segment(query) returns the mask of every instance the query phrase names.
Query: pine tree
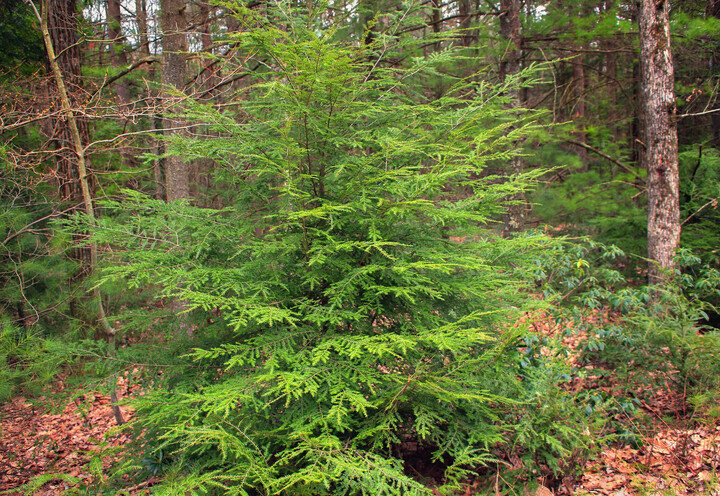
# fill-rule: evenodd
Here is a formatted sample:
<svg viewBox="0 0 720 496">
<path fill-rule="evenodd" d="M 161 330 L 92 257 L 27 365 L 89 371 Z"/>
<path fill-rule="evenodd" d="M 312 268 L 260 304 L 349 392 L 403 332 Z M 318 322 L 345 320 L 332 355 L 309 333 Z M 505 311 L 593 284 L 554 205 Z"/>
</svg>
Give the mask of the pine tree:
<svg viewBox="0 0 720 496">
<path fill-rule="evenodd" d="M 674 75 L 670 42 L 669 13 L 670 7 L 667 1 L 640 1 L 639 30 L 642 64 L 643 108 L 646 144 L 644 160 L 647 171 L 648 213 L 648 256 L 650 260 L 649 279 L 651 283 L 661 282 L 664 278 L 662 270 L 674 268 L 673 258 L 680 242 L 679 174 L 677 130 L 675 118 Z"/>
</svg>

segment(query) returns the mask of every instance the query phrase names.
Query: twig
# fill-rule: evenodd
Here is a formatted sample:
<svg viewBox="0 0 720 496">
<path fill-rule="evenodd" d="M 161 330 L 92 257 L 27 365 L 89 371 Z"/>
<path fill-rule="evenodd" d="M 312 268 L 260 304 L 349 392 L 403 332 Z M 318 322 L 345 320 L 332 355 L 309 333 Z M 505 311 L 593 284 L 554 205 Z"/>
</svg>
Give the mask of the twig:
<svg viewBox="0 0 720 496">
<path fill-rule="evenodd" d="M 596 154 L 617 165 L 626 171 L 632 174 L 639 179 L 643 179 L 638 173 L 633 170 L 627 165 L 614 158 L 598 149 L 587 144 L 582 142 L 567 139 L 566 142 L 579 146 L 588 150 Z"/>
<path fill-rule="evenodd" d="M 702 206 L 681 223 L 681 226 L 685 225 L 685 224 L 709 205 L 713 205 L 713 207 L 716 207 L 720 198 L 720 197 L 718 197 L 711 200 Z"/>
<path fill-rule="evenodd" d="M 19 230 L 12 234 L 8 235 L 1 245 L 6 245 L 10 241 L 21 234 L 29 230 L 30 227 L 45 220 L 63 215 L 64 214 L 77 208 L 80 204 L 76 204 L 60 212 L 53 213 L 45 216 L 34 221 L 28 224 Z"/>
</svg>

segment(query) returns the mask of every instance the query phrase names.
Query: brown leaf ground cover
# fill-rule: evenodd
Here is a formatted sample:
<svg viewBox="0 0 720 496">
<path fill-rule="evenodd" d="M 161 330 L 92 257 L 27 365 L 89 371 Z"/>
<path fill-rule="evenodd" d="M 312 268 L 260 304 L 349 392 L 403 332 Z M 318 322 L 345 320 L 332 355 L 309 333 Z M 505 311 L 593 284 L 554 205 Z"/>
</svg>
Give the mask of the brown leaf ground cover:
<svg viewBox="0 0 720 496">
<path fill-rule="evenodd" d="M 51 402 L 47 397 L 30 401 L 23 397 L 16 397 L 0 407 L 0 493 L 15 495 L 24 493 L 18 489 L 36 477 L 45 474 L 63 474 L 78 479 L 80 483 L 91 483 L 111 462 L 110 458 L 99 464 L 92 459 L 102 447 L 122 445 L 130 441 L 129 434 L 120 432 L 114 434 L 113 429 L 117 426 L 108 395 L 87 393 L 66 402 L 62 409 L 48 408 Z M 36 490 L 35 494 L 46 496 L 61 494 L 75 484 L 55 478 Z M 117 391 L 120 398 L 130 395 L 134 388 L 128 386 L 124 377 L 119 377 Z M 122 411 L 126 420 L 132 420 L 134 412 L 123 406 Z M 64 387 L 61 381 L 55 389 L 59 394 Z"/>
<path fill-rule="evenodd" d="M 638 416 L 627 420 L 629 429 L 641 434 L 635 447 L 619 443 L 602 447 L 597 456 L 587 461 L 580 477 L 564 479 L 552 489 L 542 486 L 530 494 L 536 495 L 659 496 L 720 495 L 720 424 L 718 417 L 694 413 L 687 407 L 685 395 L 669 387 L 668 377 L 659 374 L 650 382 L 655 385 L 648 391 L 647 380 L 634 386 L 627 378 L 621 380 L 600 364 L 584 363 L 580 360 L 578 350 L 587 337 L 582 332 L 562 333 L 568 324 L 555 322 L 543 314 L 526 317 L 528 325 L 537 332 L 557 340 L 570 351 L 567 360 L 588 372 L 581 378 L 577 378 L 567 386 L 575 391 L 598 391 L 620 398 L 634 387 L 643 388 Z M 91 485 L 99 481 L 114 459 L 93 457 L 103 445 L 119 447 L 130 441 L 129 435 L 118 431 L 107 394 L 87 394 L 67 402 L 61 411 L 52 412 L 42 406 L 43 399 L 31 401 L 19 396 L 0 407 L 0 493 L 15 495 L 24 494 L 17 489 L 42 474 L 64 474 L 77 478 L 76 484 L 55 477 L 31 494 L 46 496 L 60 495 L 81 483 Z M 137 393 L 137 386 L 129 386 L 123 377 L 119 379 L 118 392 L 122 398 Z M 155 479 L 149 478 L 137 487 L 121 494 L 147 494 Z M 465 495 L 479 494 L 477 482 L 466 488 Z M 133 419 L 133 412 L 124 406 L 123 413 L 126 419 Z M 599 312 L 590 319 L 610 319 L 609 315 Z M 527 496 L 527 492 L 518 489 L 518 495 Z"/>
<path fill-rule="evenodd" d="M 586 496 L 672 496 L 699 495 L 720 496 L 720 423 L 717 416 L 709 416 L 688 408 L 687 399 L 683 391 L 674 390 L 670 385 L 672 372 L 657 372 L 648 380 L 648 372 L 638 368 L 638 377 L 620 377 L 601 363 L 587 363 L 581 359 L 581 345 L 589 339 L 584 331 L 564 332 L 572 324 L 555 322 L 545 314 L 526 317 L 528 325 L 536 332 L 558 340 L 568 353 L 567 362 L 584 371 L 570 383 L 569 387 L 575 391 L 601 391 L 620 400 L 627 397 L 629 390 L 640 399 L 640 408 L 637 417 L 626 420 L 629 430 L 640 433 L 636 446 L 619 443 L 602 447 L 597 457 L 586 462 L 581 477 L 555 490 L 554 494 Z M 608 312 L 598 311 L 588 318 L 593 323 L 608 322 L 614 319 Z"/>
</svg>

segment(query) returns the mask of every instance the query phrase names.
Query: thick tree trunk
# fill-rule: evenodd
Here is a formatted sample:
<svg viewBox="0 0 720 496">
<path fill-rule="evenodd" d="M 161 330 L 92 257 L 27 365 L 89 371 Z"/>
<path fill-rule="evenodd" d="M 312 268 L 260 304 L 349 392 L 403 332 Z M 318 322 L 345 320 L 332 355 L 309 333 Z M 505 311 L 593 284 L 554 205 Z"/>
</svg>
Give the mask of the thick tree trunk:
<svg viewBox="0 0 720 496">
<path fill-rule="evenodd" d="M 110 44 L 111 54 L 111 61 L 116 67 L 125 68 L 128 64 L 128 58 L 125 49 L 125 38 L 122 32 L 122 20 L 120 0 L 107 0 L 106 4 L 107 8 L 108 36 Z M 130 104 L 131 99 L 129 85 L 127 79 L 123 77 L 118 79 L 113 85 L 117 99 L 118 106 L 123 116 L 121 121 L 124 133 L 132 123 L 130 115 L 132 111 Z M 119 148 L 119 152 L 124 166 L 130 169 L 134 164 L 134 157 L 131 149 L 123 143 Z"/>
<path fill-rule="evenodd" d="M 649 283 L 660 283 L 664 278 L 662 269 L 673 269 L 673 257 L 680 241 L 678 150 L 675 110 L 673 61 L 670 46 L 669 15 L 669 0 L 641 0 L 639 15 L 643 100 L 646 147 L 644 156 L 647 170 L 648 217 L 648 233 Z"/>
<path fill-rule="evenodd" d="M 520 17 L 520 0 L 502 0 L 501 6 L 502 12 L 499 19 L 501 36 L 508 44 L 500 64 L 500 76 L 504 80 L 508 77 L 516 76 L 520 71 L 521 47 L 522 41 L 520 32 L 521 28 Z M 519 231 L 523 228 L 525 221 L 526 208 L 523 195 L 519 193 L 511 196 L 507 211 L 503 219 L 503 236 L 508 236 L 513 232 Z M 511 101 L 511 107 L 517 108 L 522 107 L 521 94 L 518 86 L 514 83 L 508 91 Z M 521 157 L 513 156 L 509 164 L 510 174 L 519 175 L 524 169 L 524 163 Z"/>
<path fill-rule="evenodd" d="M 185 14 L 186 5 L 184 0 L 161 0 L 161 25 L 163 33 L 162 78 L 164 89 L 165 104 L 171 114 L 181 111 L 179 107 L 172 105 L 172 101 L 178 101 L 178 96 L 172 90 L 182 91 L 185 84 L 186 73 L 185 60 L 187 49 L 187 43 L 186 32 L 187 26 Z M 168 201 L 190 197 L 189 180 L 189 167 L 182 157 L 173 156 L 165 158 L 165 176 L 166 196 Z M 177 128 L 182 126 L 182 122 L 169 118 L 164 118 L 165 135 L 172 135 L 178 133 Z"/>
</svg>

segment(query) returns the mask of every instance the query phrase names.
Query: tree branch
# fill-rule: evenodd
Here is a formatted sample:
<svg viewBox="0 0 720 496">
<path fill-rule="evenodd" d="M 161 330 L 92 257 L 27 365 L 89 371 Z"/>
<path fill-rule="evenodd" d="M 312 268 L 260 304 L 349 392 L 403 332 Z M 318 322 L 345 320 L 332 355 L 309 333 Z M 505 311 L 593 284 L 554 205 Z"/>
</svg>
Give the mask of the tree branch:
<svg viewBox="0 0 720 496">
<path fill-rule="evenodd" d="M 566 139 L 565 142 L 584 148 L 596 154 L 617 165 L 626 171 L 632 174 L 639 179 L 643 179 L 638 173 L 631 169 L 628 165 L 624 164 L 616 159 L 598 149 L 591 146 L 585 143 L 573 140 Z"/>
</svg>

